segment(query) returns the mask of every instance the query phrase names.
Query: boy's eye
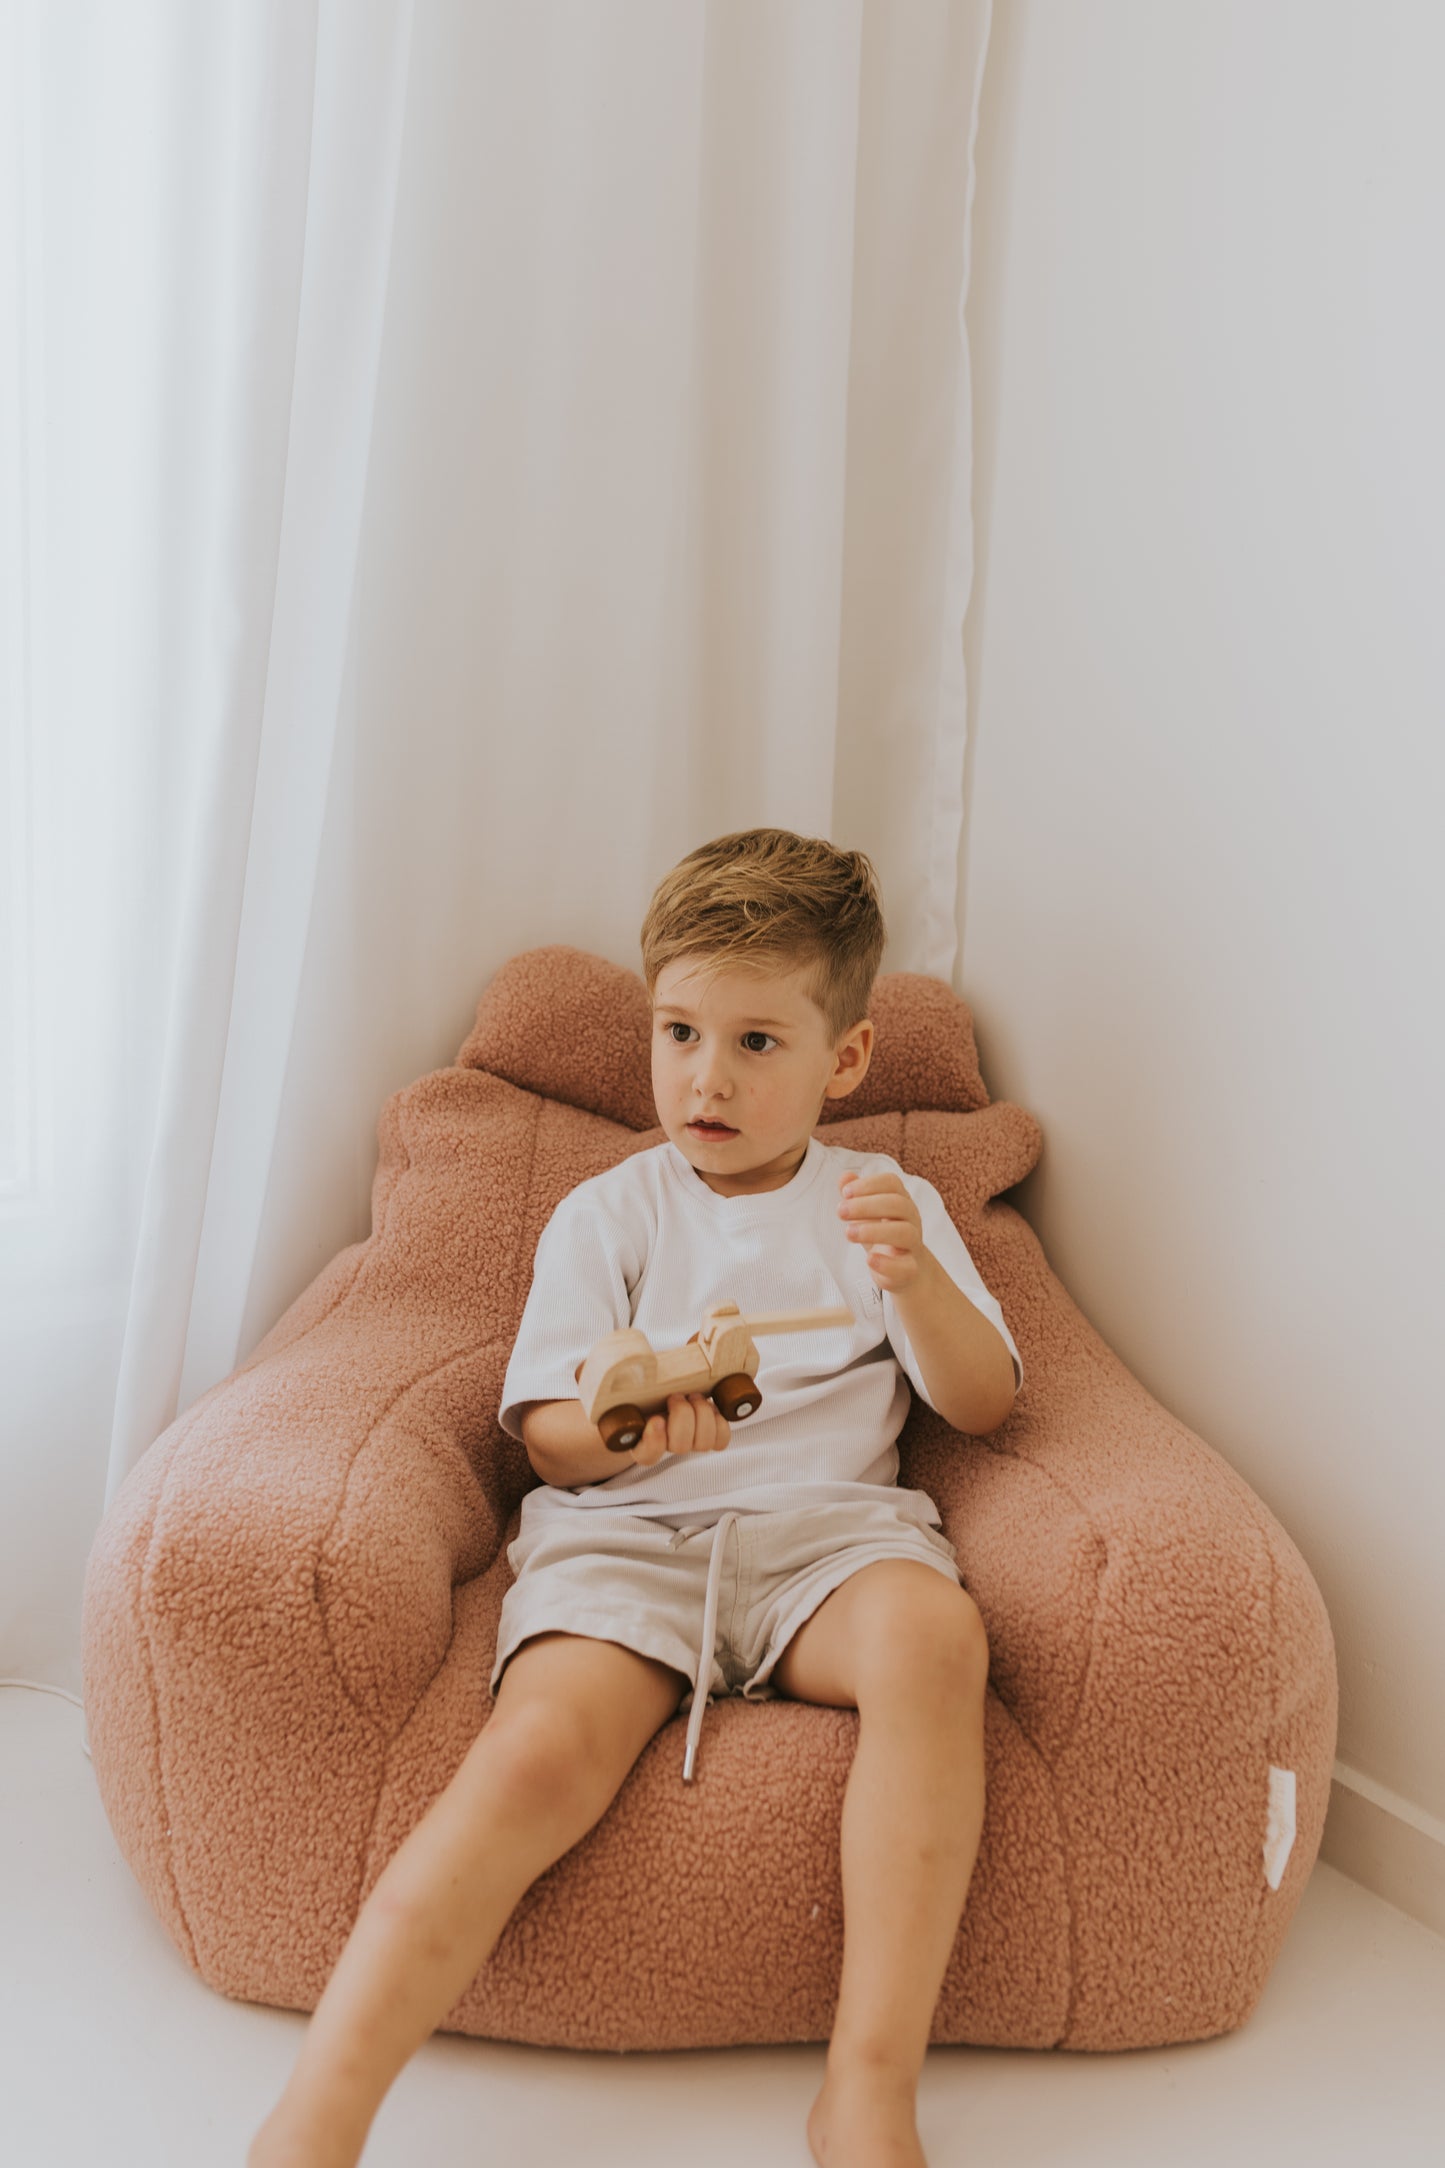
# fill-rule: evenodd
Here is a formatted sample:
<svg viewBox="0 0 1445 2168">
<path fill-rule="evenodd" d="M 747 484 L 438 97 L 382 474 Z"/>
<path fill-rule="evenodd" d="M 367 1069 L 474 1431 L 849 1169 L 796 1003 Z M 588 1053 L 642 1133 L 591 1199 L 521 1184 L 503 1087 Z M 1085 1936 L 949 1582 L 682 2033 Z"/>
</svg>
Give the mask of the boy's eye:
<svg viewBox="0 0 1445 2168">
<path fill-rule="evenodd" d="M 769 1044 L 777 1044 L 770 1034 L 758 1030 L 743 1034 L 743 1042 L 748 1052 L 760 1053 L 765 1049 L 748 1043 L 755 1040 L 765 1041 Z M 686 1034 L 693 1028 L 676 1020 L 667 1024 L 666 1028 L 673 1043 L 679 1045 L 686 1043 L 672 1035 L 680 1032 Z"/>
</svg>

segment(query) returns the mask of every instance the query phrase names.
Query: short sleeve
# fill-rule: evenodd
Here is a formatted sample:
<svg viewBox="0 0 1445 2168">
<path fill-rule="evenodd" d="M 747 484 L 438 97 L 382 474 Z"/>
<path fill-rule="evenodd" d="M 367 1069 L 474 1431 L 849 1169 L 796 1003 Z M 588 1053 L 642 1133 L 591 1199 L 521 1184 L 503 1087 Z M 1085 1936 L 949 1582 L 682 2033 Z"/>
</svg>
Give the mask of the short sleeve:
<svg viewBox="0 0 1445 2168">
<path fill-rule="evenodd" d="M 920 1210 L 924 1244 L 954 1282 L 1001 1334 L 1013 1360 L 1016 1391 L 1023 1383 L 1023 1370 L 1021 1359 L 998 1302 L 986 1286 L 959 1231 L 951 1219 L 937 1189 L 924 1178 L 903 1172 L 901 1178 Z M 886 1333 L 898 1360 L 918 1394 L 930 1408 L 934 1405 L 924 1385 L 921 1370 L 890 1293 L 883 1291 L 883 1310 Z"/>
<path fill-rule="evenodd" d="M 530 1287 L 503 1383 L 499 1423 L 510 1436 L 522 1438 L 518 1409 L 529 1401 L 571 1399 L 577 1396 L 576 1369 L 600 1336 L 631 1323 L 631 1291 L 639 1276 L 642 1262 L 635 1241 L 619 1217 L 584 1186 L 562 1198 L 538 1241 Z"/>
</svg>

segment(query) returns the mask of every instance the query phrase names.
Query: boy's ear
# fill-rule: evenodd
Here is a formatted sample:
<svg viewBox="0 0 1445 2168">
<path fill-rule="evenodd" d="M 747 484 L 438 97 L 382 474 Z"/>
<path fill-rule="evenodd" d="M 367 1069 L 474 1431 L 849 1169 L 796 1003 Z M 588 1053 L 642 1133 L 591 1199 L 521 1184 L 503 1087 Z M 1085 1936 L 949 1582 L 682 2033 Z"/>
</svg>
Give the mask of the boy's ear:
<svg viewBox="0 0 1445 2168">
<path fill-rule="evenodd" d="M 835 1060 L 849 1056 L 849 1068 L 829 1080 L 824 1097 L 840 1098 L 849 1094 L 861 1084 L 871 1063 L 875 1034 L 871 1019 L 863 1019 L 846 1034 L 835 1049 Z"/>
</svg>

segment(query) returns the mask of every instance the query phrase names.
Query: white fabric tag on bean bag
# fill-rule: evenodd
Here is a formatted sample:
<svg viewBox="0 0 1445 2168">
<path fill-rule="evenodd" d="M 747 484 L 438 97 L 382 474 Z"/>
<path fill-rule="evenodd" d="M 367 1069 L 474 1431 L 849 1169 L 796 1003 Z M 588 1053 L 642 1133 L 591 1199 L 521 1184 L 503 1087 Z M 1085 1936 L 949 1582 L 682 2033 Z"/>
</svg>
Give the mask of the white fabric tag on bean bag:
<svg viewBox="0 0 1445 2168">
<path fill-rule="evenodd" d="M 1272 1890 L 1279 1888 L 1296 1834 L 1296 1780 L 1294 1771 L 1270 1765 L 1267 1825 L 1263 1846 L 1266 1878 Z"/>
</svg>

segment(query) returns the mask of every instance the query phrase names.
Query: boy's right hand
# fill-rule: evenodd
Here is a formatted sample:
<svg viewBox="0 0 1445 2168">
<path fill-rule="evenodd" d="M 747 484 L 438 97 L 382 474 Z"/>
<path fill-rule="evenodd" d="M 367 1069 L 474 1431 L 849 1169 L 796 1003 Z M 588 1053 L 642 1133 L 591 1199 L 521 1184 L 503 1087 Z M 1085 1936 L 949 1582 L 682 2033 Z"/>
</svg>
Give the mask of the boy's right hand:
<svg viewBox="0 0 1445 2168">
<path fill-rule="evenodd" d="M 668 1396 L 666 1409 L 647 1418 L 639 1444 L 632 1450 L 632 1462 L 647 1466 L 655 1465 L 667 1452 L 677 1455 L 724 1450 L 730 1440 L 730 1426 L 709 1396 L 698 1392 L 688 1395 L 673 1393 Z"/>
</svg>

